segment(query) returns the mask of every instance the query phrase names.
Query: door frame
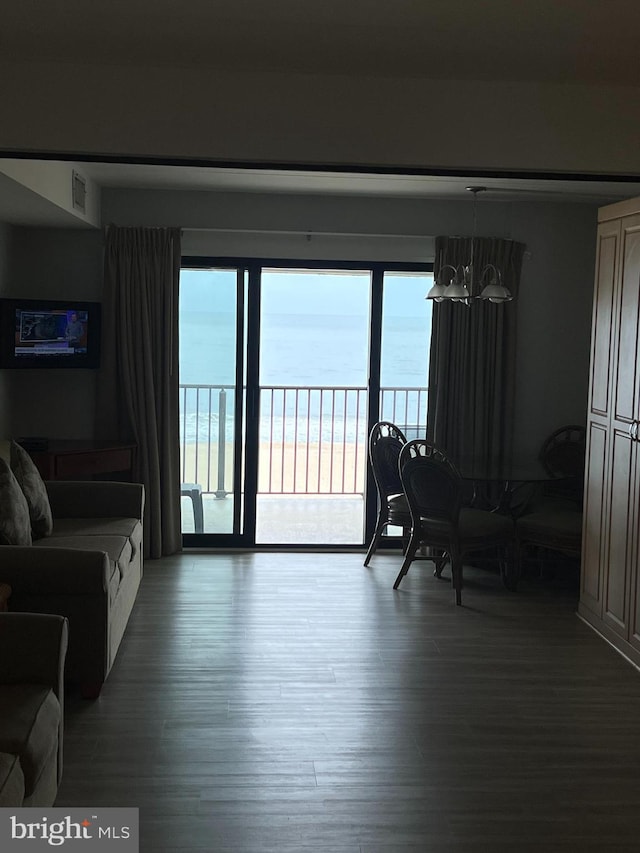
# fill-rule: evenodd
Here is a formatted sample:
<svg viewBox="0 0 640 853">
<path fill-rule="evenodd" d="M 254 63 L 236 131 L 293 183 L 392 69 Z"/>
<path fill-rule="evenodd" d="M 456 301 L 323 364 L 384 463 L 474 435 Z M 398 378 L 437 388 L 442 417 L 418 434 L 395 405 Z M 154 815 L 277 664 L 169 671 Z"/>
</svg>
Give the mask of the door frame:
<svg viewBox="0 0 640 853">
<path fill-rule="evenodd" d="M 234 533 L 183 533 L 183 548 L 231 548 L 261 550 L 296 550 L 302 546 L 293 544 L 259 545 L 255 543 L 258 475 L 260 332 L 261 274 L 263 269 L 351 270 L 370 273 L 371 283 L 369 329 L 370 337 L 368 372 L 367 436 L 379 417 L 382 320 L 384 275 L 388 272 L 433 273 L 433 262 L 396 262 L 224 256 L 188 256 L 181 257 L 181 269 L 237 269 L 236 374 L 234 455 Z M 367 464 L 364 501 L 364 543 L 335 546 L 342 551 L 361 551 L 373 535 L 377 513 L 377 496 L 374 478 Z M 305 550 L 326 550 L 327 545 L 311 544 L 304 546 Z M 382 541 L 380 547 L 392 547 L 394 542 L 391 536 L 388 542 Z M 245 393 L 238 393 L 245 383 Z"/>
</svg>

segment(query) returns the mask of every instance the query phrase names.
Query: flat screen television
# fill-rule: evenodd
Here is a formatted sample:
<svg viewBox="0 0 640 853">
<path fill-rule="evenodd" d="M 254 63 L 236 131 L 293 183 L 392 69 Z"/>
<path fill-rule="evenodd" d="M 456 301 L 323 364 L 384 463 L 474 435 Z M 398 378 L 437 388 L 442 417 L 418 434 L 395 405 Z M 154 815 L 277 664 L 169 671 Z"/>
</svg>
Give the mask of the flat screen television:
<svg viewBox="0 0 640 853">
<path fill-rule="evenodd" d="M 0 300 L 0 368 L 47 368 L 56 367 L 94 368 L 99 366 L 101 326 L 101 307 L 99 303 L 73 300 L 42 300 L 6 298 Z"/>
</svg>

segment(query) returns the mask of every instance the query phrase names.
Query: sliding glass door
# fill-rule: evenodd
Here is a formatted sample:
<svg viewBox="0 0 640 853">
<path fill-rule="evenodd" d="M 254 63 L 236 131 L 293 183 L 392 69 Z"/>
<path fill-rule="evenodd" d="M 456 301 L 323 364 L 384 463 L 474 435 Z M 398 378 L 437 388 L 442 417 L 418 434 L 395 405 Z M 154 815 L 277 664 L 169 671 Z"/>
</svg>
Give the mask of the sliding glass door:
<svg viewBox="0 0 640 853">
<path fill-rule="evenodd" d="M 367 462 L 369 429 L 377 419 L 395 421 L 409 438 L 425 434 L 428 360 L 430 337 L 430 303 L 423 299 L 431 284 L 430 269 L 394 269 L 389 265 L 330 265 L 288 262 L 268 264 L 250 260 L 234 265 L 194 258 L 182 266 L 180 304 L 181 471 L 184 545 L 330 546 L 361 547 L 371 535 L 376 515 L 375 493 Z"/>
</svg>

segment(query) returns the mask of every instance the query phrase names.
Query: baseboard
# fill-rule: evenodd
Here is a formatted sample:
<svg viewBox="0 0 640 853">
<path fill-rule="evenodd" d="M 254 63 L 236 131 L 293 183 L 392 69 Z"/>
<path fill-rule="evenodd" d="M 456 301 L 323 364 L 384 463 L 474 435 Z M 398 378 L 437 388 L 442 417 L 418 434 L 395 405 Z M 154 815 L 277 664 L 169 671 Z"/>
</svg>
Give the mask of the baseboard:
<svg viewBox="0 0 640 853">
<path fill-rule="evenodd" d="M 576 614 L 580 620 L 590 628 L 620 655 L 637 670 L 640 671 L 640 652 L 623 639 L 618 636 L 599 620 L 599 618 L 590 612 L 583 608 L 579 608 Z"/>
</svg>

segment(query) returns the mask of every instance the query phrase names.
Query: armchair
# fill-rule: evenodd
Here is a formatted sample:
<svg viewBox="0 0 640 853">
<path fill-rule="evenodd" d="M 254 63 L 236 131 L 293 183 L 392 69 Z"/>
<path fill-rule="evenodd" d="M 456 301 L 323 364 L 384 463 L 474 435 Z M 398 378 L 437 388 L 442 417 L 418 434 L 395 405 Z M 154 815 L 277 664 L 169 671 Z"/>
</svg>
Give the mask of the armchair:
<svg viewBox="0 0 640 853">
<path fill-rule="evenodd" d="M 67 648 L 68 622 L 62 616 L 25 613 L 0 613 L 0 806 L 48 807 L 53 805 L 62 775 L 63 761 L 63 672 Z"/>
</svg>

